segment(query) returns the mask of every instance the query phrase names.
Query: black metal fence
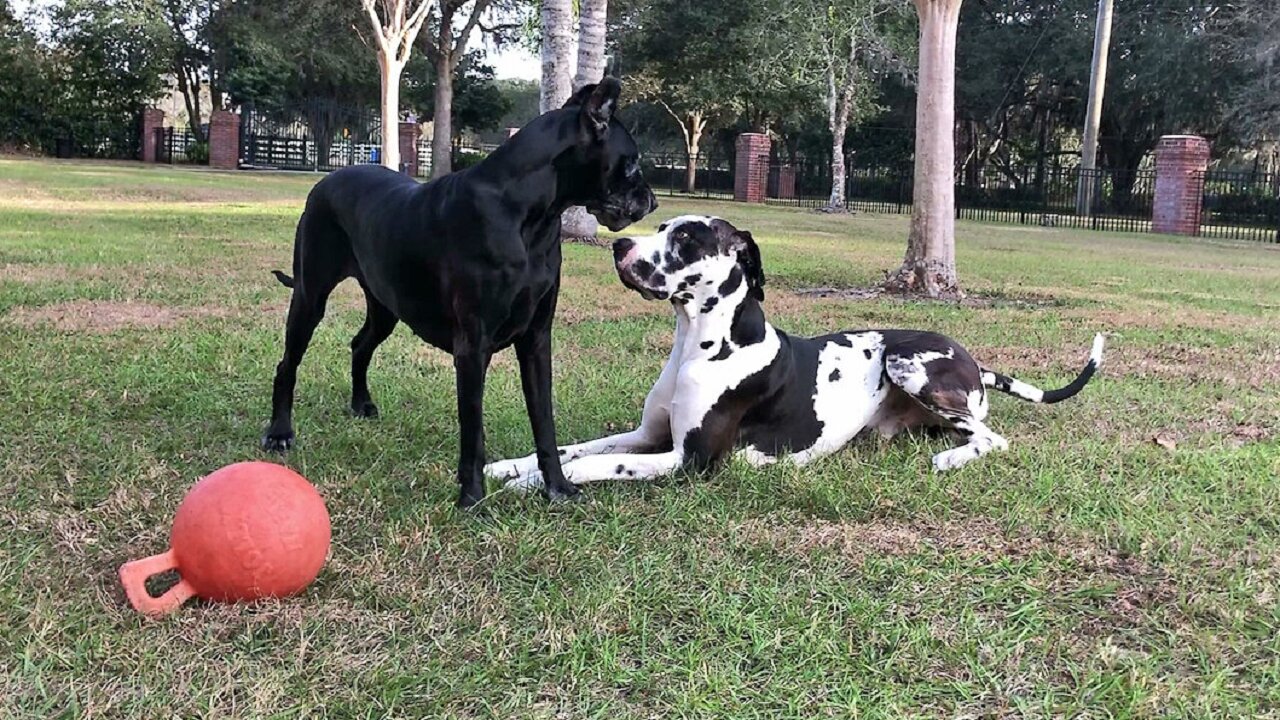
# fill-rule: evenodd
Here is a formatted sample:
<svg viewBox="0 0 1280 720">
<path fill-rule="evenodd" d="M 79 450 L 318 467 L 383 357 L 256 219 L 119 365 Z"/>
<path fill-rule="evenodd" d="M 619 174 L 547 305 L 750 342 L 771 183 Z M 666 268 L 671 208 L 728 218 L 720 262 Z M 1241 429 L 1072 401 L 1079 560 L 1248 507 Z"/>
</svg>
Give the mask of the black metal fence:
<svg viewBox="0 0 1280 720">
<path fill-rule="evenodd" d="M 367 108 L 351 107 L 323 101 L 315 101 L 286 108 L 267 110 L 247 106 L 241 110 L 241 164 L 248 167 L 299 170 L 329 171 L 351 165 L 377 162 L 381 139 L 381 114 Z"/>
<path fill-rule="evenodd" d="M 102 120 L 90 122 L 54 123 L 46 130 L 41 142 L 42 149 L 48 155 L 59 158 L 123 159 L 135 160 L 141 157 L 141 118 L 123 118 L 117 121 Z"/>
<path fill-rule="evenodd" d="M 1156 181 L 1154 171 L 1093 170 L 1029 166 L 1010 168 L 989 167 L 981 172 L 960 174 L 956 186 L 956 217 L 981 221 L 1110 231 L 1151 232 Z M 1210 172 L 1205 175 L 1203 209 L 1200 230 L 1201 236 L 1280 243 L 1280 174 Z M 849 209 L 880 213 L 910 213 L 913 200 L 913 167 L 858 167 L 851 164 L 846 171 L 844 206 Z M 804 159 L 773 159 L 769 166 L 767 203 L 817 208 L 831 202 L 832 186 L 830 162 Z M 732 167 L 726 184 L 732 190 Z"/>
<path fill-rule="evenodd" d="M 1202 235 L 1225 238 L 1263 241 L 1280 243 L 1280 174 L 1248 173 L 1210 171 L 1205 174 L 1200 230 Z"/>
<path fill-rule="evenodd" d="M 689 156 L 684 153 L 641 154 L 641 167 L 644 177 L 655 193 L 675 196 L 732 199 L 734 194 L 734 158 L 707 154 Z"/>
<path fill-rule="evenodd" d="M 199 140 L 190 128 L 159 127 L 154 129 L 156 140 L 156 161 L 160 163 L 177 164 L 175 163 L 208 164 L 208 146 L 207 142 Z"/>
</svg>

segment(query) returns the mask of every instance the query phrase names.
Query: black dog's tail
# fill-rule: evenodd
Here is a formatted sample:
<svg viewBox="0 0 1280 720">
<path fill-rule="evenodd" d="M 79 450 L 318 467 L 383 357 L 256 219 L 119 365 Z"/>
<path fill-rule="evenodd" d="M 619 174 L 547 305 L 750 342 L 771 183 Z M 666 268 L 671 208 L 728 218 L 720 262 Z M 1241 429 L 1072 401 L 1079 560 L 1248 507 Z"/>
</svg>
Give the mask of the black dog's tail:
<svg viewBox="0 0 1280 720">
<path fill-rule="evenodd" d="M 272 273 L 281 284 L 288 288 L 293 288 L 295 284 L 293 278 L 278 270 L 271 270 Z"/>
<path fill-rule="evenodd" d="M 1067 386 L 1053 390 L 1045 391 L 1016 379 L 982 368 L 981 375 L 983 385 L 1031 402 L 1051 404 L 1073 397 L 1081 391 L 1102 364 L 1103 360 L 1104 337 L 1100 332 L 1094 339 L 1088 362 L 1078 376 Z"/>
</svg>

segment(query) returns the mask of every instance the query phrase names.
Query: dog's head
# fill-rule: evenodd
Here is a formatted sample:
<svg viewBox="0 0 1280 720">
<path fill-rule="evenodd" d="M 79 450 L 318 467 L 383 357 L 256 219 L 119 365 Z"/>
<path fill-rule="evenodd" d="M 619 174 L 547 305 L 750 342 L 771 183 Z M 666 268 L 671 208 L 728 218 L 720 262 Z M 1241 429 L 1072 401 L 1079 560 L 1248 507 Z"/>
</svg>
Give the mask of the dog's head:
<svg viewBox="0 0 1280 720">
<path fill-rule="evenodd" d="M 565 175 L 571 185 L 570 194 L 604 225 L 613 231 L 618 231 L 643 218 L 657 208 L 656 199 L 641 173 L 638 148 L 627 129 L 615 116 L 622 85 L 616 78 L 606 77 L 600 83 L 584 86 L 565 103 L 565 109 L 577 109 L 577 140 L 573 152 L 563 157 L 573 165 Z"/>
<path fill-rule="evenodd" d="M 676 303 L 696 306 L 699 312 L 709 312 L 722 302 L 734 297 L 763 301 L 765 280 L 758 247 L 749 232 L 739 230 L 723 219 L 707 216 L 681 216 L 660 224 L 657 233 L 647 236 L 620 238 L 613 246 L 616 267 L 622 283 L 648 299 L 670 299 Z"/>
</svg>

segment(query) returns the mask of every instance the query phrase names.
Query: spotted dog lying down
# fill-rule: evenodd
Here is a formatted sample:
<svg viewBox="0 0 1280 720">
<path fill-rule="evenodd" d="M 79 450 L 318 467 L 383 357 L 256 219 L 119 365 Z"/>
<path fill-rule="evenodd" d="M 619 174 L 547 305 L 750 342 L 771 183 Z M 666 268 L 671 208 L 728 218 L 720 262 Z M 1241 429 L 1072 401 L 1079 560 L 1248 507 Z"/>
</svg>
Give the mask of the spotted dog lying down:
<svg viewBox="0 0 1280 720">
<path fill-rule="evenodd" d="M 767 323 L 762 309 L 764 277 L 758 248 L 750 234 L 719 218 L 685 215 L 662 224 L 653 236 L 619 239 L 613 247 L 617 271 L 624 285 L 650 300 L 670 300 L 676 312 L 676 334 L 670 357 L 645 402 L 640 426 L 635 430 L 560 449 L 565 474 L 573 483 L 661 476 L 683 466 L 699 470 L 717 465 L 733 452 L 752 465 L 766 465 L 785 457 L 799 465 L 840 449 L 862 431 L 874 429 L 887 438 L 911 427 L 932 426 L 952 430 L 966 442 L 932 458 L 937 471 L 955 469 L 993 450 L 1004 450 L 1009 443 L 984 423 L 988 410 L 987 387 L 1033 402 L 1054 403 L 1077 395 L 1102 363 L 1103 335 L 1096 335 L 1087 364 L 1077 378 L 1063 389 L 1045 391 L 980 366 L 963 347 L 944 335 L 916 330 L 847 331 L 809 339 L 790 336 Z M 518 490 L 541 485 L 536 455 L 488 464 L 484 471 Z"/>
</svg>

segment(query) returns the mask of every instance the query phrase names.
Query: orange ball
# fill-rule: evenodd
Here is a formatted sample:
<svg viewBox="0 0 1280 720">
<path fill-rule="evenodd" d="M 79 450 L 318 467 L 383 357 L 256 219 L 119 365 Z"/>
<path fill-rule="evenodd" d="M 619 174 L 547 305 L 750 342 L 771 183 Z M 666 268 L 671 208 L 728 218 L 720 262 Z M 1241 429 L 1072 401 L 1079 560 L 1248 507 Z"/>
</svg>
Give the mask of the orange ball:
<svg viewBox="0 0 1280 720">
<path fill-rule="evenodd" d="M 188 493 L 175 514 L 169 552 L 124 564 L 119 573 L 131 604 L 140 611 L 152 615 L 171 612 L 193 595 L 213 601 L 235 602 L 293 595 L 307 587 L 317 576 L 327 556 L 331 537 L 330 520 L 322 498 L 311 484 L 288 467 L 266 462 L 246 462 L 229 465 L 200 480 Z M 147 577 L 176 568 L 182 579 L 160 598 L 152 598 L 144 589 Z"/>
</svg>

